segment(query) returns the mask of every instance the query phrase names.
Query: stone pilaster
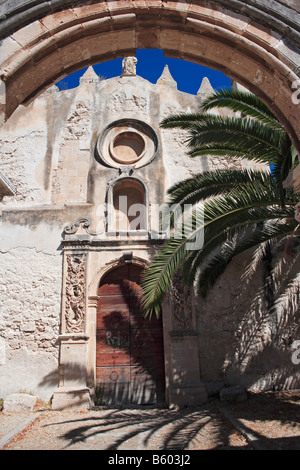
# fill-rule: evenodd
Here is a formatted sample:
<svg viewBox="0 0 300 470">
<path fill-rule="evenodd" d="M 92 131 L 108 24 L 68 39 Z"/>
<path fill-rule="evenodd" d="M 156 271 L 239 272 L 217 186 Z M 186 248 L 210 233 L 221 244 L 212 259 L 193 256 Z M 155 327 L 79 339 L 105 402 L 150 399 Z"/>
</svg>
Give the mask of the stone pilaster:
<svg viewBox="0 0 300 470">
<path fill-rule="evenodd" d="M 81 219 L 77 226 L 76 224 L 71 228 L 66 228 L 64 233 L 70 233 L 65 238 L 65 244 L 63 250 L 63 285 L 62 304 L 60 344 L 59 377 L 59 389 L 53 394 L 52 405 L 52 409 L 87 409 L 90 405 L 90 391 L 87 385 L 88 381 L 87 361 L 88 337 L 86 332 L 87 300 L 87 274 L 88 248 L 86 241 L 82 235 L 76 235 L 77 230 L 82 223 Z"/>
</svg>

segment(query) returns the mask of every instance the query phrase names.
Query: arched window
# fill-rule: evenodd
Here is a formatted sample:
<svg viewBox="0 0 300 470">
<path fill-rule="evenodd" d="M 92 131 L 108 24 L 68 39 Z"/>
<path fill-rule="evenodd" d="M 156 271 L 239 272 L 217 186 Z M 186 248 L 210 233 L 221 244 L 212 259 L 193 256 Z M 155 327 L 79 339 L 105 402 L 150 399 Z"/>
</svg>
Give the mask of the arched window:
<svg viewBox="0 0 300 470">
<path fill-rule="evenodd" d="M 112 187 L 111 202 L 108 208 L 108 219 L 110 222 L 108 225 L 108 229 L 118 233 L 134 233 L 137 231 L 147 231 L 147 205 L 145 187 L 140 181 L 134 178 L 123 178 L 116 181 Z"/>
</svg>

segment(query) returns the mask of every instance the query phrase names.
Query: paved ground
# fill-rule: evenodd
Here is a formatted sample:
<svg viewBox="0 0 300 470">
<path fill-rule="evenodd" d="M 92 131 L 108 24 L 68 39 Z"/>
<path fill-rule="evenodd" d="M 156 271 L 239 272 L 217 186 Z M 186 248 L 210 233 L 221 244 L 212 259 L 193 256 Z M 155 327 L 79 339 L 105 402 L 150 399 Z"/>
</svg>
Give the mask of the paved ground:
<svg viewBox="0 0 300 470">
<path fill-rule="evenodd" d="M 0 448 L 7 450 L 116 450 L 138 451 L 143 450 L 226 450 L 235 449 L 239 450 L 268 449 L 300 449 L 300 391 L 258 394 L 250 396 L 246 402 L 231 405 L 222 403 L 218 400 L 214 400 L 201 407 L 191 407 L 179 410 L 157 409 L 127 409 L 93 410 L 86 412 L 61 412 L 38 409 L 31 413 L 14 413 L 8 414 L 0 413 Z"/>
</svg>

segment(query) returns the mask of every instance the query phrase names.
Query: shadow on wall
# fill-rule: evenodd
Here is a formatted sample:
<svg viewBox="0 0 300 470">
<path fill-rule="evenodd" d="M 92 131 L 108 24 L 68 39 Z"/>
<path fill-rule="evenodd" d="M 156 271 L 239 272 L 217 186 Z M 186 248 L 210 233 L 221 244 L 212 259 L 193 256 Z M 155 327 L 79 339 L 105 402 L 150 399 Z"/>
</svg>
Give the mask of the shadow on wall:
<svg viewBox="0 0 300 470">
<path fill-rule="evenodd" d="M 122 311 L 114 310 L 103 318 L 103 330 L 98 330 L 97 335 L 98 349 L 97 353 L 98 357 L 97 362 L 103 366 L 96 368 L 104 373 L 99 378 L 96 390 L 96 405 L 137 404 L 158 404 L 163 405 L 165 401 L 164 391 L 165 385 L 164 378 L 163 345 L 161 321 L 155 319 L 149 320 L 140 315 L 130 315 L 130 320 Z"/>
<path fill-rule="evenodd" d="M 72 382 L 71 386 L 77 386 L 83 383 L 83 378 L 87 378 L 89 380 L 87 368 L 81 364 L 74 362 L 70 362 L 67 366 L 67 373 L 64 374 L 65 378 L 67 376 Z M 59 374 L 60 369 L 58 367 L 48 374 L 40 381 L 39 386 L 48 386 L 52 387 L 58 385 L 60 382 L 60 372 Z M 63 370 L 62 365 L 60 370 Z"/>
<path fill-rule="evenodd" d="M 300 364 L 293 359 L 295 351 L 295 342 L 300 340 L 300 311 L 299 307 L 300 277 L 299 271 L 300 261 L 299 246 L 294 245 L 293 257 L 286 254 L 286 242 L 280 246 L 274 247 L 267 245 L 263 251 L 260 249 L 256 251 L 244 274 L 242 281 L 246 281 L 251 290 L 251 284 L 260 271 L 263 280 L 262 287 L 258 289 L 252 297 L 248 308 L 242 303 L 240 311 L 243 315 L 234 334 L 234 340 L 229 352 L 228 348 L 223 370 L 227 383 L 239 383 L 249 389 L 279 390 L 300 388 Z M 257 270 L 259 265 L 263 270 Z M 239 300 L 243 302 L 241 296 Z"/>
<path fill-rule="evenodd" d="M 210 358 L 209 364 L 210 370 L 202 368 L 202 379 L 209 383 L 208 375 L 212 369 L 220 371 L 224 384 L 239 384 L 248 389 L 259 390 L 283 390 L 300 388 L 300 363 L 293 361 L 295 351 L 292 344 L 300 340 L 299 281 L 299 268 L 300 256 L 299 251 L 291 260 L 283 257 L 285 246 L 283 245 L 275 250 L 254 253 L 251 263 L 244 272 L 239 293 L 232 301 L 232 311 L 239 311 L 234 324 L 234 331 L 230 331 L 230 335 L 224 335 L 223 329 L 219 336 L 212 332 L 219 343 L 223 342 L 218 362 Z M 115 353 L 126 360 L 131 356 L 131 364 L 135 364 L 137 373 L 135 379 L 130 383 L 131 393 L 127 381 L 105 380 L 97 391 L 96 403 L 100 405 L 125 404 L 140 404 L 146 401 L 154 403 L 158 392 L 155 371 L 151 357 L 147 356 L 147 342 L 149 338 L 136 329 L 133 339 L 136 347 L 130 350 L 128 342 L 120 343 L 118 335 L 113 332 L 111 325 L 117 321 L 119 331 L 127 332 L 132 326 L 128 318 L 115 308 L 104 316 L 103 330 L 105 334 L 111 330 L 109 356 Z M 79 378 L 79 382 L 83 384 L 82 377 L 87 377 L 87 383 L 93 383 L 93 378 L 89 377 L 86 368 L 79 364 L 73 363 L 68 366 L 68 376 Z M 59 370 L 54 370 L 40 381 L 40 386 L 56 386 L 59 381 Z M 176 382 L 181 383 L 184 371 L 173 370 Z M 247 289 L 251 289 L 252 281 L 254 287 L 260 285 L 250 299 Z M 138 400 L 128 399 L 129 393 Z M 258 277 L 258 273 L 264 281 L 263 286 Z M 149 321 L 139 317 L 139 321 Z M 107 397 L 115 397 L 111 402 Z M 227 320 L 223 319 L 224 329 Z M 257 270 L 259 264 L 263 269 Z M 300 345 L 298 355 L 300 360 Z M 212 341 L 209 336 L 207 342 Z"/>
</svg>

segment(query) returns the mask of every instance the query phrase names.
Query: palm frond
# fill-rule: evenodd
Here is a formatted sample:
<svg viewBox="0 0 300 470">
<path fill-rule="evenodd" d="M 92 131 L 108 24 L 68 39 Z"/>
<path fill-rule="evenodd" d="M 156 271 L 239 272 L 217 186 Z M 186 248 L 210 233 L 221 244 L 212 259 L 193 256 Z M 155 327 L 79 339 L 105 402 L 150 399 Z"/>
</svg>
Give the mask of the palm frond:
<svg viewBox="0 0 300 470">
<path fill-rule="evenodd" d="M 189 247 L 197 240 L 203 240 L 202 246 L 196 245 L 196 250 L 202 249 L 205 241 L 217 233 L 235 229 L 239 231 L 241 227 L 259 220 L 264 220 L 269 216 L 277 217 L 290 216 L 292 212 L 288 212 L 288 205 L 284 212 L 277 204 L 277 195 L 268 193 L 265 185 L 255 184 L 233 190 L 229 193 L 215 198 L 205 204 L 203 218 L 199 220 L 195 214 L 179 229 L 173 234 L 171 239 L 167 241 L 144 274 L 142 282 L 144 309 L 148 315 L 152 310 L 157 314 L 158 313 L 163 299 L 171 284 L 172 278 L 183 263 L 190 256 Z M 294 202 L 289 202 L 292 207 Z M 254 211 L 259 210 L 259 215 Z"/>
<path fill-rule="evenodd" d="M 212 224 L 209 231 L 206 231 L 204 237 L 204 243 L 202 249 L 194 252 L 191 252 L 183 266 L 182 271 L 183 278 L 187 284 L 192 285 L 196 278 L 197 273 L 200 268 L 210 257 L 215 252 L 225 245 L 228 241 L 232 240 L 246 232 L 250 234 L 253 232 L 259 231 L 259 226 L 267 221 L 271 224 L 280 225 L 282 222 L 285 227 L 287 220 L 292 218 L 294 209 L 294 206 L 290 206 L 283 211 L 282 209 L 276 210 L 272 207 L 262 207 L 248 212 L 247 217 L 244 218 L 244 221 L 238 220 L 232 220 L 229 227 L 224 227 L 224 229 L 216 232 Z M 261 243 L 264 241 L 261 238 Z"/>
<path fill-rule="evenodd" d="M 145 272 L 142 282 L 144 310 L 148 314 L 159 314 L 162 301 L 171 284 L 173 278 L 180 267 L 185 282 L 193 284 L 198 277 L 198 290 L 204 297 L 235 256 L 258 245 L 262 245 L 289 235 L 300 236 L 300 231 L 293 216 L 294 208 L 296 202 L 295 195 L 283 189 L 282 183 L 295 163 L 295 150 L 285 130 L 276 117 L 262 101 L 253 94 L 232 90 L 220 90 L 203 101 L 200 113 L 188 114 L 183 113 L 171 116 L 162 121 L 161 127 L 167 129 L 178 128 L 186 131 L 186 141 L 189 156 L 216 156 L 252 160 L 266 165 L 266 171 L 220 170 L 202 173 L 179 183 L 169 189 L 169 206 L 181 206 L 189 205 L 195 208 L 189 220 L 174 228 L 171 235 Z M 225 108 L 239 114 L 232 117 L 223 117 L 210 114 L 209 110 Z M 204 202 L 199 223 L 197 204 Z M 193 245 L 194 240 L 198 241 L 198 245 Z"/>
<path fill-rule="evenodd" d="M 178 113 L 180 114 L 175 114 L 163 119 L 160 124 L 160 127 L 164 129 L 181 128 L 179 129 L 185 130 L 190 129 L 192 124 L 193 124 L 199 121 L 203 116 L 201 113 Z"/>
<path fill-rule="evenodd" d="M 172 279 L 178 270 L 187 253 L 185 249 L 185 243 L 180 243 L 184 241 L 177 238 L 172 238 L 162 247 L 159 253 L 145 270 L 143 274 L 141 284 L 143 292 L 143 298 L 142 302 L 144 307 L 145 315 L 150 317 L 153 313 L 158 317 L 161 312 L 161 306 L 163 299 L 171 284 Z"/>
<path fill-rule="evenodd" d="M 282 138 L 282 132 L 274 131 L 270 127 L 252 119 L 242 119 L 234 117 L 225 117 L 210 115 L 204 115 L 190 127 L 187 142 L 190 147 L 198 147 L 210 143 L 234 144 L 237 140 L 244 150 L 252 142 L 256 145 L 258 149 L 266 147 L 274 152 L 278 152 Z"/>
<path fill-rule="evenodd" d="M 235 112 L 238 112 L 245 116 L 251 117 L 257 120 L 275 130 L 279 130 L 285 133 L 283 126 L 279 122 L 275 115 L 271 111 L 261 100 L 251 93 L 228 89 L 222 89 L 217 91 L 205 99 L 201 105 L 201 111 L 206 112 L 212 109 L 221 108 L 229 109 Z"/>
<path fill-rule="evenodd" d="M 270 173 L 261 171 L 248 169 L 242 170 L 217 170 L 204 172 L 179 182 L 172 186 L 168 191 L 170 204 L 178 204 L 182 205 L 187 204 L 195 204 L 210 197 L 225 193 L 242 185 L 248 184 L 252 184 L 256 181 L 264 185 L 270 184 Z"/>
<path fill-rule="evenodd" d="M 200 275 L 196 285 L 196 290 L 202 297 L 206 297 L 209 290 L 214 286 L 220 275 L 224 273 L 225 269 L 235 256 L 260 244 L 275 240 L 279 240 L 290 235 L 300 237 L 300 230 L 295 230 L 296 226 L 295 220 L 289 223 L 277 220 L 273 223 L 264 224 L 263 229 L 259 230 L 255 230 L 247 234 L 248 236 L 233 244 L 228 243 L 222 246 L 222 251 L 211 259 Z"/>
</svg>

